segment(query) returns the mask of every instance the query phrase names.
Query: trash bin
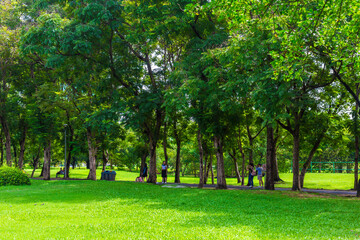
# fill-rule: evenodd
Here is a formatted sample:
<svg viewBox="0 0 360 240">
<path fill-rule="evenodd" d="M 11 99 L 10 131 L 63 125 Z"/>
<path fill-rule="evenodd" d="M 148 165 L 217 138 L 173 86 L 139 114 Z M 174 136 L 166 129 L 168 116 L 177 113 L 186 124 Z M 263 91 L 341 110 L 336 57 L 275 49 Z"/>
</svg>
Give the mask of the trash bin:
<svg viewBox="0 0 360 240">
<path fill-rule="evenodd" d="M 116 173 L 115 171 L 111 171 L 110 173 L 109 171 L 109 180 L 114 181 L 115 181 Z"/>
</svg>

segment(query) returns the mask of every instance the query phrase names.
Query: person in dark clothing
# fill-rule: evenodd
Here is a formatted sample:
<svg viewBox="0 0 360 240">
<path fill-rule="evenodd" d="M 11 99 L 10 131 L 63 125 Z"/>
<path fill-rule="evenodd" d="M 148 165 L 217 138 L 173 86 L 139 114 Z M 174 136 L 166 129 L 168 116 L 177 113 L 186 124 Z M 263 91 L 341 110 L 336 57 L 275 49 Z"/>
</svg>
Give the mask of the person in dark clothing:
<svg viewBox="0 0 360 240">
<path fill-rule="evenodd" d="M 251 189 L 253 186 L 253 179 L 256 174 L 256 171 L 254 175 L 254 164 L 250 163 L 247 168 L 249 172 L 248 177 L 248 184 L 250 187 Z"/>
<path fill-rule="evenodd" d="M 145 163 L 142 173 L 141 174 L 142 180 L 143 182 L 145 177 L 147 181 L 148 171 L 147 163 Z"/>
<path fill-rule="evenodd" d="M 167 166 L 165 162 L 165 160 L 162 165 L 162 183 L 167 183 Z"/>
</svg>

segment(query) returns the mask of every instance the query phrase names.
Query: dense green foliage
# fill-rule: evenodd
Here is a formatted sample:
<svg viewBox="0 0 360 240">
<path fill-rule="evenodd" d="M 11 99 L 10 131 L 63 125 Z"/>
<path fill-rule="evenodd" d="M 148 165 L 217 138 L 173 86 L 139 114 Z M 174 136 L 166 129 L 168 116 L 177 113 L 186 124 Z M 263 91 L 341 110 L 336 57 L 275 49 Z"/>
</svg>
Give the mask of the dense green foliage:
<svg viewBox="0 0 360 240">
<path fill-rule="evenodd" d="M 12 168 L 8 167 L 4 166 L 6 167 L 0 167 L 0 186 L 17 185 L 31 185 L 30 180 L 26 173 L 25 173 L 21 170 L 17 168 Z"/>
<path fill-rule="evenodd" d="M 212 176 L 217 176 L 218 188 L 226 188 L 226 178 L 232 176 L 244 184 L 247 164 L 267 163 L 268 169 L 266 189 L 272 189 L 274 181 L 280 181 L 279 172 L 293 172 L 292 188 L 299 191 L 303 186 L 312 161 L 323 167 L 333 161 L 343 171 L 354 173 L 354 188 L 358 188 L 359 124 L 358 118 L 360 86 L 358 82 L 360 63 L 358 56 L 359 44 L 358 32 L 359 2 L 350 0 L 291 2 L 283 0 L 250 2 L 241 0 L 194 1 L 190 0 L 150 0 L 146 1 L 124 0 L 107 1 L 99 0 L 73 0 L 65 1 L 23 0 L 15 1 L 5 0 L 0 2 L 0 155 L 0 164 L 14 165 L 20 168 L 30 165 L 34 170 L 42 167 L 44 179 L 50 179 L 50 165 L 65 164 L 68 173 L 70 166 L 85 164 L 89 169 L 88 179 L 97 180 L 96 168 L 100 165 L 138 170 L 148 164 L 149 182 L 155 183 L 161 162 L 165 161 L 176 176 L 175 181 L 180 183 L 182 176 L 192 174 L 199 177 L 199 185 L 208 183 Z M 326 168 L 320 171 L 334 171 Z"/>
<path fill-rule="evenodd" d="M 360 213 L 360 202 L 354 199 L 335 197 L 319 197 L 313 194 L 254 191 L 220 191 L 180 188 L 167 188 L 155 185 L 136 183 L 113 182 L 67 181 L 54 181 L 48 182 L 33 180 L 32 186 L 10 187 L 0 188 L 0 212 L 2 219 L 0 223 L 0 234 L 2 238 L 29 239 L 61 238 L 76 239 L 146 239 L 217 239 L 221 238 L 232 239 L 238 238 L 249 239 L 358 239 L 360 232 L 357 220 Z"/>
</svg>

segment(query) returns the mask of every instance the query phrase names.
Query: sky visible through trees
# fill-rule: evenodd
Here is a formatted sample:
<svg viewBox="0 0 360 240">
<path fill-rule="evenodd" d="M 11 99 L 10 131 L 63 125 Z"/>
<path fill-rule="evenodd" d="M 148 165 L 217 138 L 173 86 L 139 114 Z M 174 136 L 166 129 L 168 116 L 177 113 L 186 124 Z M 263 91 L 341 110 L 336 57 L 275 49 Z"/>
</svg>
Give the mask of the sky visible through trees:
<svg viewBox="0 0 360 240">
<path fill-rule="evenodd" d="M 243 183 L 247 173 L 246 166 L 250 164 L 267 163 L 265 189 L 274 189 L 274 183 L 279 180 L 279 172 L 293 171 L 293 190 L 302 190 L 306 173 L 313 165 L 324 171 L 334 171 L 325 162 L 332 162 L 338 172 L 354 173 L 354 188 L 358 189 L 359 140 L 358 135 L 359 89 L 359 1 L 267 1 L 253 2 L 238 0 L 197 1 L 183 0 L 159 1 L 51 0 L 3 0 L 0 4 L 0 78 L 1 164 L 23 168 L 25 164 L 35 169 L 42 166 L 44 179 L 50 179 L 50 166 L 63 163 L 64 133 L 66 127 L 68 147 L 66 168 L 81 163 L 86 163 L 89 170 L 88 179 L 96 180 L 96 167 L 109 164 L 133 170 L 149 166 L 148 183 L 157 182 L 156 171 L 164 160 L 169 166 L 169 170 L 175 172 L 175 182 L 181 182 L 181 175 L 190 174 L 198 175 L 200 187 L 216 175 L 218 188 L 227 188 L 226 177 L 233 176 Z"/>
</svg>

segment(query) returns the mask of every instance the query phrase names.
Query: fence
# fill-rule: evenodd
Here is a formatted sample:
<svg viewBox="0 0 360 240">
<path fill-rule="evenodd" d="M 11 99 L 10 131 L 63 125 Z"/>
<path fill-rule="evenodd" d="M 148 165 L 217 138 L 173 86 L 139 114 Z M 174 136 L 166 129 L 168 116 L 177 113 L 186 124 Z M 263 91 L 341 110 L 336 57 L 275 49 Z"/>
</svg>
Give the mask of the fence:
<svg viewBox="0 0 360 240">
<path fill-rule="evenodd" d="M 311 162 L 310 166 L 307 170 L 307 171 L 312 173 L 314 171 L 318 172 L 325 171 L 323 172 L 328 171 L 335 173 L 338 172 L 346 171 L 347 172 L 354 172 L 355 169 L 354 168 L 355 163 L 353 162 Z M 302 169 L 301 165 L 302 166 L 304 162 L 300 162 L 300 172 Z M 291 161 L 291 173 L 293 169 L 293 164 Z M 349 165 L 353 165 L 353 168 L 349 168 Z M 336 166 L 340 166 L 340 168 L 336 168 Z M 347 168 L 343 168 L 344 165 Z"/>
</svg>

